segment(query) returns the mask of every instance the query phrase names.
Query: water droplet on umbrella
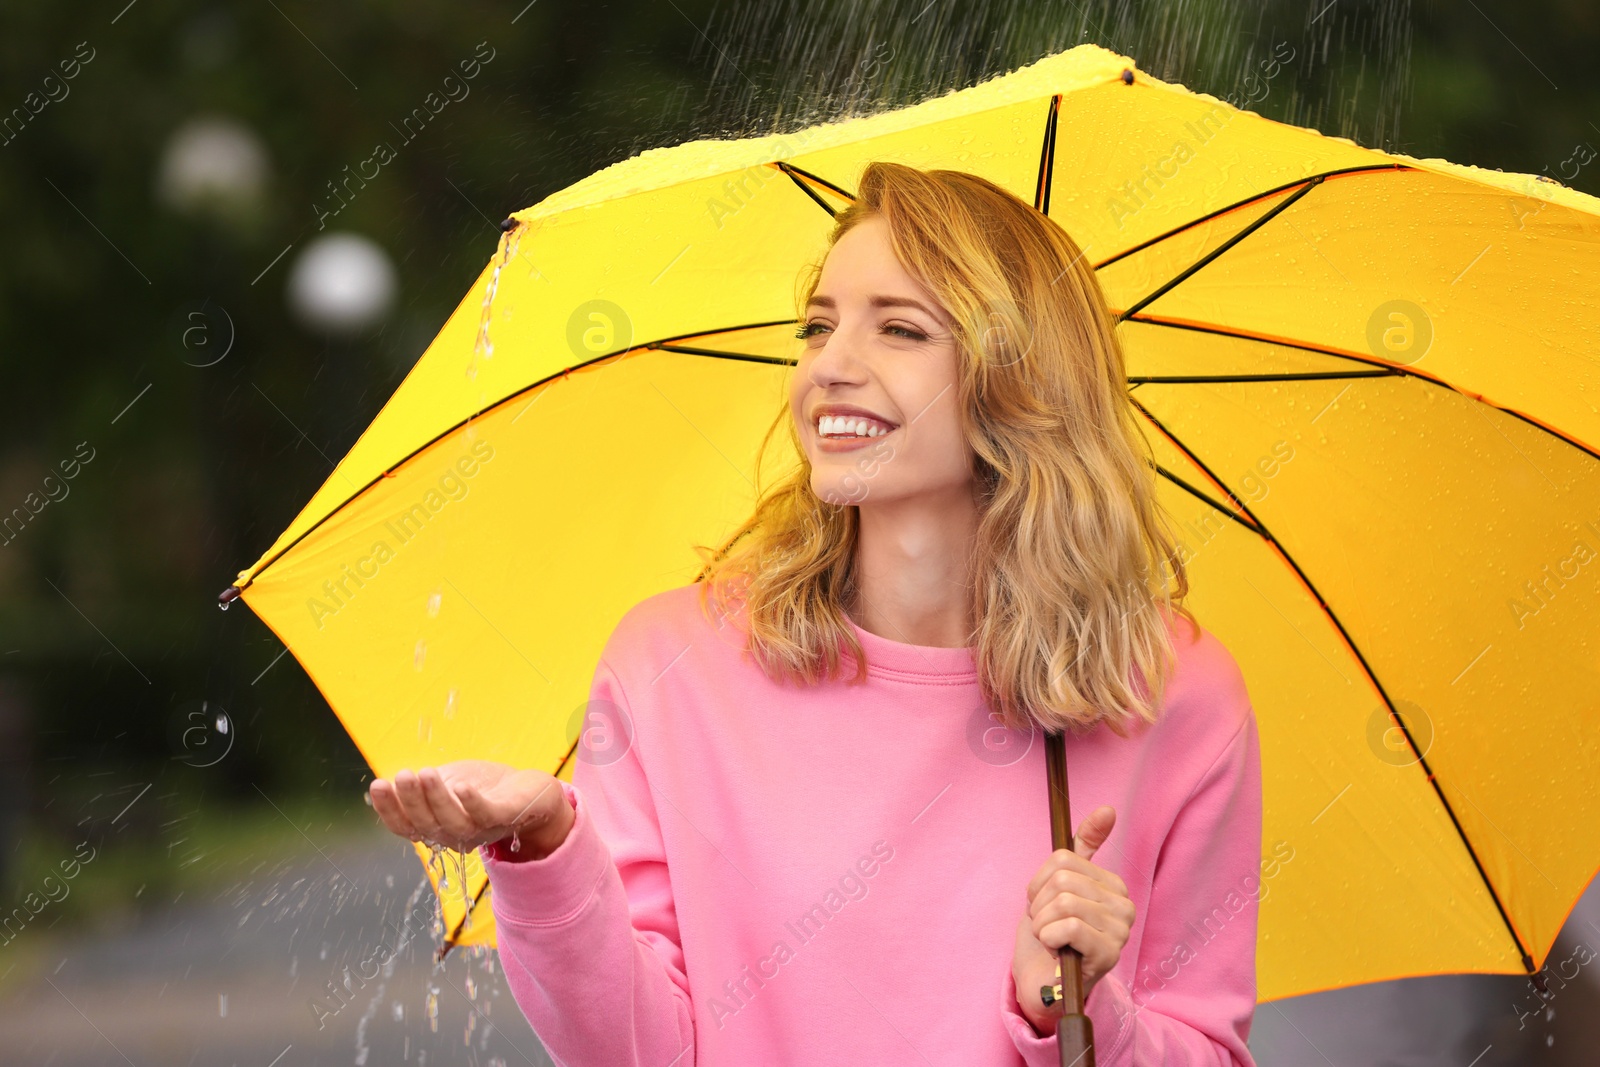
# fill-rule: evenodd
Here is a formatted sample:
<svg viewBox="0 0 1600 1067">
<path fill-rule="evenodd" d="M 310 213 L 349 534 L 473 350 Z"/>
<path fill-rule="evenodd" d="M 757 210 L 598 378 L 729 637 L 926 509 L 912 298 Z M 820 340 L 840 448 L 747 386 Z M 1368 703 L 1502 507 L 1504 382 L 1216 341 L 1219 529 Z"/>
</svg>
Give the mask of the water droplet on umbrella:
<svg viewBox="0 0 1600 1067">
<path fill-rule="evenodd" d="M 502 270 L 516 250 L 524 228 L 519 224 L 502 234 L 500 241 L 500 254 L 496 260 L 484 293 L 478 334 L 475 341 L 474 350 L 466 372 L 468 379 L 475 378 L 478 357 L 486 360 L 493 359 L 494 348 L 489 329 L 492 319 L 492 304 L 497 292 Z"/>
</svg>

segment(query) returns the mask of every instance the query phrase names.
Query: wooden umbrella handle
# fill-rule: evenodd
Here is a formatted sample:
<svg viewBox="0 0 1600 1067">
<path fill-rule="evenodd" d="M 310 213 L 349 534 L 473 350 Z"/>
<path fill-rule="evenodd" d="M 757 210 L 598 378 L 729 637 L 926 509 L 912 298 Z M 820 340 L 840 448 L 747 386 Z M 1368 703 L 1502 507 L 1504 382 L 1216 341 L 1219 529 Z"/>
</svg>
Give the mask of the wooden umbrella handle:
<svg viewBox="0 0 1600 1067">
<path fill-rule="evenodd" d="M 1058 953 L 1061 975 L 1061 999 L 1065 1012 L 1056 1025 L 1060 1067 L 1095 1067 L 1092 1021 L 1085 1015 L 1080 952 L 1066 945 Z M 1046 758 L 1050 797 L 1052 850 L 1073 849 L 1073 844 L 1064 731 L 1046 735 Z"/>
</svg>

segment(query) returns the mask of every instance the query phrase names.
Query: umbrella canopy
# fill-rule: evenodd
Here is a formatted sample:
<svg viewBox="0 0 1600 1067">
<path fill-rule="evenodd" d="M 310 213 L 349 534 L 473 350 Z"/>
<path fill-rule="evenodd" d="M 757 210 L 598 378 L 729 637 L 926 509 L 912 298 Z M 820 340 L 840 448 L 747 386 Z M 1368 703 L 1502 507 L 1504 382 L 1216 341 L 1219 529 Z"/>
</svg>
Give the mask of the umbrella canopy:
<svg viewBox="0 0 1600 1067">
<path fill-rule="evenodd" d="M 1187 552 L 1195 614 L 1238 658 L 1259 716 L 1265 805 L 1258 967 L 1261 1000 L 1404 975 L 1536 968 L 1600 857 L 1600 613 L 1593 609 L 1600 582 L 1600 303 L 1580 298 L 1600 260 L 1600 201 L 1543 179 L 1392 155 L 1274 121 L 1142 74 L 1128 58 L 1084 45 L 991 81 L 902 109 L 758 139 L 688 142 L 621 161 L 511 217 L 492 261 L 396 393 L 296 519 L 236 582 L 243 598 L 300 660 L 378 774 L 474 755 L 569 774 L 592 667 L 616 620 L 637 600 L 695 577 L 698 545 L 718 544 L 753 507 L 757 445 L 783 402 L 797 270 L 822 256 L 833 220 L 869 160 L 973 171 L 1037 205 L 1078 240 L 1119 315 L 1132 397 L 1147 421 L 1163 495 Z M 493 943 L 489 909 L 465 924 L 461 897 L 481 897 L 486 880 L 473 857 L 444 896 L 449 943 Z"/>
</svg>

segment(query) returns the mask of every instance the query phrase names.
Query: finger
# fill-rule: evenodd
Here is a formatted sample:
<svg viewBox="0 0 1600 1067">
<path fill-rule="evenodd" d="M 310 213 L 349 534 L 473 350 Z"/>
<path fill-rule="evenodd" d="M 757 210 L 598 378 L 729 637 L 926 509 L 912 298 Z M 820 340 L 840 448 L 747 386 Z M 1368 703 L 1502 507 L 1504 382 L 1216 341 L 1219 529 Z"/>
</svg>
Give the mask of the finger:
<svg viewBox="0 0 1600 1067">
<path fill-rule="evenodd" d="M 1111 892 L 1119 896 L 1128 896 L 1126 882 L 1114 872 L 1098 865 L 1074 852 L 1058 848 L 1045 862 L 1030 881 L 1027 891 L 1028 899 L 1032 900 L 1047 881 L 1058 870 L 1066 870 L 1083 874 L 1107 887 Z"/>
<path fill-rule="evenodd" d="M 473 784 L 465 781 L 450 783 L 449 787 L 464 810 L 484 832 L 500 831 L 498 836 L 502 836 L 511 829 L 501 817 L 498 805 L 491 804 Z"/>
<path fill-rule="evenodd" d="M 1030 901 L 1029 914 L 1036 917 L 1058 899 L 1079 899 L 1113 909 L 1118 901 L 1125 899 L 1118 896 L 1105 884 L 1081 872 L 1062 869 L 1055 872 L 1046 880 Z"/>
<path fill-rule="evenodd" d="M 425 798 L 436 818 L 441 829 L 450 840 L 463 845 L 477 830 L 475 823 L 462 806 L 454 793 L 444 782 L 436 768 L 424 767 L 417 774 Z"/>
<path fill-rule="evenodd" d="M 405 815 L 423 838 L 435 842 L 439 840 L 440 829 L 435 816 L 427 802 L 417 775 L 408 769 L 397 772 L 393 780 L 397 796 Z"/>
<path fill-rule="evenodd" d="M 1053 851 L 1030 880 L 1027 891 L 1027 895 L 1030 901 L 1057 870 L 1066 870 L 1094 877 L 1099 868 L 1087 859 L 1063 848 Z"/>
<path fill-rule="evenodd" d="M 1086 859 L 1090 859 L 1105 841 L 1114 827 L 1116 816 L 1115 809 L 1108 805 L 1103 805 L 1093 811 L 1080 825 L 1074 840 L 1074 852 Z"/>
<path fill-rule="evenodd" d="M 1053 953 L 1058 953 L 1060 949 L 1069 945 L 1080 953 L 1086 961 L 1091 961 L 1098 971 L 1100 962 L 1109 958 L 1115 951 L 1109 936 L 1078 917 L 1069 917 L 1047 925 L 1036 934 L 1040 942 Z"/>
<path fill-rule="evenodd" d="M 369 792 L 375 811 L 387 829 L 396 834 L 415 840 L 419 834 L 401 808 L 392 783 L 387 780 L 379 778 L 372 781 Z"/>
<path fill-rule="evenodd" d="M 1130 929 L 1118 910 L 1096 902 L 1076 897 L 1063 897 L 1050 901 L 1036 914 L 1030 918 L 1030 926 L 1037 938 L 1046 927 L 1070 918 L 1076 919 L 1113 939 L 1119 945 L 1126 942 Z"/>
</svg>

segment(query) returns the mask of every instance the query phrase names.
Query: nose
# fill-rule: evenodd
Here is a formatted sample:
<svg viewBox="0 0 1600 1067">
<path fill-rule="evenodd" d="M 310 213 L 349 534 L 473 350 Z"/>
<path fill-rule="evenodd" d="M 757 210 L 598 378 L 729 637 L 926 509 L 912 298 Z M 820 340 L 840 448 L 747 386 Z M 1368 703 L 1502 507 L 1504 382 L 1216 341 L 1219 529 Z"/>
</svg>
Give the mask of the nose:
<svg viewBox="0 0 1600 1067">
<path fill-rule="evenodd" d="M 859 343 L 842 322 L 838 327 L 826 334 L 820 347 L 810 350 L 807 371 L 808 378 L 816 387 L 824 389 L 834 386 L 865 384 L 867 378 L 866 369 L 860 357 Z"/>
</svg>

